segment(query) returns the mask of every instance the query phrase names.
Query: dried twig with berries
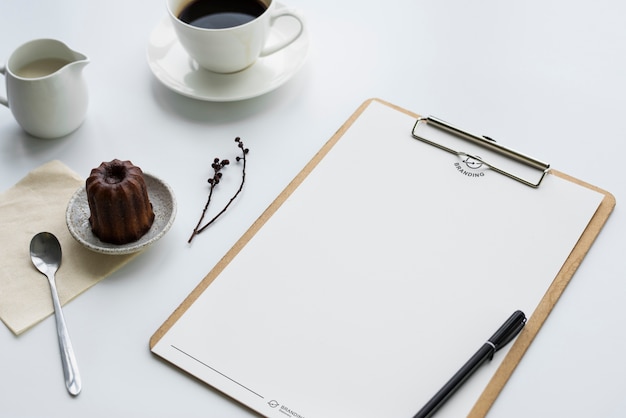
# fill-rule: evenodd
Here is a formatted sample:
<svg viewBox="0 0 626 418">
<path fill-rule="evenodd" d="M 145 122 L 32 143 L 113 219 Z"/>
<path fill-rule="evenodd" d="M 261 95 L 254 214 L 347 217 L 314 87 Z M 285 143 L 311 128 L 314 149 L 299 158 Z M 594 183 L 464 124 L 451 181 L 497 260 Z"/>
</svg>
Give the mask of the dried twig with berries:
<svg viewBox="0 0 626 418">
<path fill-rule="evenodd" d="M 225 213 L 229 207 L 242 191 L 245 181 L 247 156 L 249 149 L 245 147 L 243 141 L 238 137 L 234 139 L 239 149 L 240 149 L 241 155 L 236 157 L 236 162 L 242 162 L 242 170 L 241 181 L 238 189 L 221 211 L 216 214 L 212 219 L 203 225 L 202 224 L 211 202 L 214 190 L 220 182 L 223 175 L 222 170 L 231 163 L 228 159 L 223 159 L 215 158 L 211 166 L 213 170 L 213 176 L 207 180 L 210 186 L 207 201 L 203 210 L 201 216 L 188 241 L 190 244 L 194 237 L 203 231 L 216 221 L 219 217 Z"/>
</svg>

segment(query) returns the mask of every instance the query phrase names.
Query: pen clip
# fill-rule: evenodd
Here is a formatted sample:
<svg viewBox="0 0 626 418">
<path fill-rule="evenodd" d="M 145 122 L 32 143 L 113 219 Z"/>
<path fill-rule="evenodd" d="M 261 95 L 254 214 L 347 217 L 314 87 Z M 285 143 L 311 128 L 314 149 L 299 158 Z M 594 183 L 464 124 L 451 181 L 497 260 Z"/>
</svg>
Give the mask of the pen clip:
<svg viewBox="0 0 626 418">
<path fill-rule="evenodd" d="M 525 325 L 526 321 L 526 318 L 523 312 L 518 310 L 514 313 L 492 337 L 487 341 L 494 347 L 494 353 L 506 345 L 517 336 Z"/>
<path fill-rule="evenodd" d="M 522 322 L 512 331 L 508 337 L 499 344 L 495 346 L 495 351 L 497 351 L 506 345 L 517 336 L 525 325 L 525 321 L 523 322 Z"/>
</svg>

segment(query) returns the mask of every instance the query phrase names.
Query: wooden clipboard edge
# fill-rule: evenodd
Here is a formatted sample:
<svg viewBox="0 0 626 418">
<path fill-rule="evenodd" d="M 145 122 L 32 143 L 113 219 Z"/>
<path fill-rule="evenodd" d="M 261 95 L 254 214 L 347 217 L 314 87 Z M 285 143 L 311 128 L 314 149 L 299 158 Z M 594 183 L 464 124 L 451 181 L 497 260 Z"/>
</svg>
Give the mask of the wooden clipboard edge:
<svg viewBox="0 0 626 418">
<path fill-rule="evenodd" d="M 551 170 L 550 173 L 564 179 L 596 191 L 604 195 L 603 200 L 570 254 L 520 334 L 468 415 L 468 418 L 476 418 L 483 417 L 487 414 L 544 323 L 559 299 L 605 224 L 616 205 L 616 199 L 611 193 L 556 170 Z"/>
<path fill-rule="evenodd" d="M 192 291 L 150 338 L 149 346 L 152 350 L 161 339 L 184 313 L 198 298 L 240 251 L 262 227 L 268 220 L 313 170 L 369 105 L 374 100 L 378 101 L 417 118 L 418 115 L 378 99 L 368 99 L 362 104 L 322 147 L 295 177 L 244 234 L 205 277 Z"/>
<path fill-rule="evenodd" d="M 601 204 L 537 307 L 530 317 L 524 329 L 517 338 L 495 373 L 468 415 L 469 418 L 482 417 L 486 415 L 524 355 L 558 300 L 610 215 L 616 203 L 614 196 L 608 192 L 563 173 L 551 169 L 549 173 L 604 194 Z M 177 308 L 151 337 L 149 345 L 151 350 L 184 313 L 197 299 L 240 251 L 252 238 L 312 171 L 371 103 L 375 101 L 416 118 L 420 115 L 380 99 L 372 98 L 365 101 L 335 133 L 314 156 L 235 244 Z"/>
</svg>

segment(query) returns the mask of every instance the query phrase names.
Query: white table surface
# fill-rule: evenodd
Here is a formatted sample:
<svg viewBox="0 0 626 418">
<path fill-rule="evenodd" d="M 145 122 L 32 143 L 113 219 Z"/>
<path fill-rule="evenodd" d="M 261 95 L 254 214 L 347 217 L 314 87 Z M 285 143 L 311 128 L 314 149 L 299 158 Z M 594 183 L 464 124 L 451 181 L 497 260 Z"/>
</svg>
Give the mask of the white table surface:
<svg viewBox="0 0 626 418">
<path fill-rule="evenodd" d="M 626 192 L 624 155 L 626 151 L 623 117 L 626 105 L 626 3 L 615 1 L 569 1 L 483 2 L 398 0 L 382 2 L 342 1 L 290 1 L 307 19 L 310 47 L 307 63 L 297 75 L 278 90 L 258 98 L 232 103 L 207 103 L 183 97 L 163 87 L 150 72 L 145 56 L 149 33 L 166 14 L 163 0 L 146 0 L 93 2 L 74 0 L 5 0 L 0 7 L 0 61 L 6 60 L 13 49 L 32 38 L 57 38 L 91 58 L 85 73 L 91 95 L 86 123 L 75 133 L 57 140 L 38 140 L 23 133 L 7 109 L 0 109 L 0 188 L 5 191 L 32 169 L 57 158 L 85 177 L 92 167 L 114 158 L 128 159 L 167 181 L 175 191 L 179 209 L 174 227 L 160 242 L 132 262 L 64 307 L 85 387 L 78 398 L 69 397 L 64 387 L 52 316 L 18 338 L 0 325 L 0 417 L 162 416 L 245 417 L 256 415 L 154 357 L 148 350 L 149 337 L 313 155 L 365 99 L 375 96 L 422 114 L 432 114 L 551 163 L 553 167 L 612 192 L 619 201 L 615 211 L 490 413 L 493 417 L 626 417 L 623 376 L 626 372 L 626 337 L 625 222 L 620 202 Z M 250 149 L 248 176 L 243 195 L 221 220 L 189 246 L 186 242 L 206 198 L 206 182 L 213 157 L 235 157 L 234 136 L 241 136 Z"/>
</svg>

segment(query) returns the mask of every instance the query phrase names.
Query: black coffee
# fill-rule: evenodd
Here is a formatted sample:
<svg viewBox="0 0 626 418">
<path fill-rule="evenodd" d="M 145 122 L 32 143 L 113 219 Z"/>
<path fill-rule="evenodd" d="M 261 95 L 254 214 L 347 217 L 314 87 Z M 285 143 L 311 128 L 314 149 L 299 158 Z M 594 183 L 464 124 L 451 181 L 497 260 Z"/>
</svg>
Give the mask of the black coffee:
<svg viewBox="0 0 626 418">
<path fill-rule="evenodd" d="M 222 29 L 241 25 L 249 22 L 260 16 L 266 9 L 265 4 L 258 0 L 195 0 L 190 3 L 179 13 L 178 17 L 180 20 L 193 26 L 209 29 Z"/>
</svg>

